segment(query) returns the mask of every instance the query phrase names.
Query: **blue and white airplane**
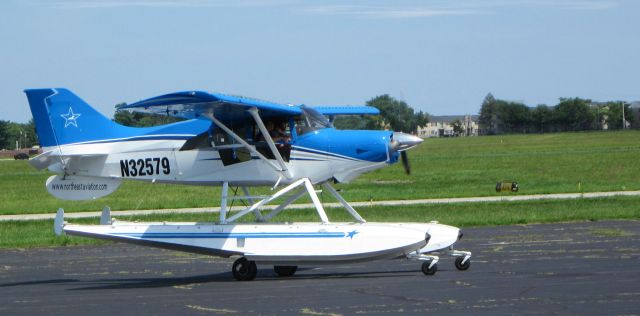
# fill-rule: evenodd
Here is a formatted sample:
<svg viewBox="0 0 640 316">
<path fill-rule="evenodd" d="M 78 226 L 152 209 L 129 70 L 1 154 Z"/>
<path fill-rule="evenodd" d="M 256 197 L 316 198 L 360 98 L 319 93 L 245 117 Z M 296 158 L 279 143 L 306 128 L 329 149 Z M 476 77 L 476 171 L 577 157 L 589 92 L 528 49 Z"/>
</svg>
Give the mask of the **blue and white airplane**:
<svg viewBox="0 0 640 316">
<path fill-rule="evenodd" d="M 29 161 L 34 167 L 55 172 L 46 182 L 47 191 L 60 199 L 81 200 L 103 197 L 115 191 L 123 179 L 196 185 L 223 186 L 219 221 L 214 223 L 130 223 L 111 220 L 108 207 L 104 210 L 100 225 L 73 225 L 65 223 L 63 210 L 59 209 L 55 223 L 55 232 L 212 255 L 237 258 L 231 271 L 237 280 L 253 280 L 258 272 L 256 263 L 273 265 L 277 275 L 292 276 L 300 264 L 340 263 L 398 257 L 423 260 L 422 271 L 427 275 L 436 273 L 439 258 L 433 252 L 442 252 L 456 257 L 455 266 L 464 271 L 470 266 L 470 252 L 453 250 L 453 245 L 462 235 L 458 228 L 436 223 L 367 223 L 332 186 L 330 182 L 348 182 L 363 173 L 397 162 L 400 157 L 408 174 L 409 167 L 405 151 L 421 143 L 422 139 L 408 134 L 386 131 L 336 130 L 329 119 L 339 115 L 377 115 L 379 110 L 371 107 L 310 107 L 303 105 L 287 105 L 241 97 L 197 91 L 178 92 L 147 99 L 120 108 L 186 119 L 177 123 L 145 128 L 126 127 L 111 121 L 67 89 L 26 89 L 43 153 Z M 319 217 L 320 223 L 271 223 L 271 219 L 304 195 L 310 196 Z M 313 185 L 320 185 L 338 200 L 354 219 L 352 223 L 330 223 Z M 228 212 L 227 201 L 233 198 L 250 200 L 250 206 L 235 213 Z M 276 193 L 265 197 L 251 197 L 249 187 L 272 186 Z M 242 187 L 245 196 L 229 197 L 229 186 Z M 237 223 L 238 218 L 254 215 L 255 223 Z M 267 209 L 267 204 L 278 200 L 279 205 Z"/>
</svg>

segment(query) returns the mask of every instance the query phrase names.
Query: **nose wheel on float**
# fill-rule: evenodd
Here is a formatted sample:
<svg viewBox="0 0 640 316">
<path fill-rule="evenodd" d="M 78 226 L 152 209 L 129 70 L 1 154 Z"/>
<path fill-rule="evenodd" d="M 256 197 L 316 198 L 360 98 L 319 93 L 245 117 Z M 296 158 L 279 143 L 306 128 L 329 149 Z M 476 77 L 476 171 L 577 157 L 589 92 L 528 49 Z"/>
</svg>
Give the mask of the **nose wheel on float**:
<svg viewBox="0 0 640 316">
<path fill-rule="evenodd" d="M 422 254 L 415 252 L 407 255 L 407 259 L 414 260 L 418 260 L 423 261 L 421 269 L 425 275 L 434 275 L 438 269 L 437 264 L 439 261 L 439 257 L 435 255 L 430 255 Z M 464 271 L 469 269 L 471 264 L 471 252 L 467 251 L 449 250 L 443 253 L 456 257 L 454 264 L 457 270 Z"/>
<path fill-rule="evenodd" d="M 424 274 L 427 275 L 434 275 L 437 271 L 437 259 L 433 260 L 425 260 L 422 265 L 421 269 Z"/>
<path fill-rule="evenodd" d="M 463 271 L 469 269 L 471 262 L 470 257 L 466 256 L 459 256 L 461 257 L 457 257 L 454 264 L 455 264 L 455 266 L 458 270 Z"/>
</svg>

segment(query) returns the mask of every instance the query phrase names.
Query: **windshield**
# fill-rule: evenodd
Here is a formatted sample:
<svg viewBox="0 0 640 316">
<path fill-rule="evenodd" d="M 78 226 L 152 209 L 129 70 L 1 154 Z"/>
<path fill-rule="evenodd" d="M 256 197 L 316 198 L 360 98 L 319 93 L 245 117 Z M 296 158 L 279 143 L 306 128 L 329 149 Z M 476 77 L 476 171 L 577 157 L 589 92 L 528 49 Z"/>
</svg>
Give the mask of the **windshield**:
<svg viewBox="0 0 640 316">
<path fill-rule="evenodd" d="M 296 118 L 295 122 L 297 134 L 302 135 L 311 131 L 319 130 L 320 129 L 333 127 L 329 120 L 319 112 L 312 108 L 303 105 L 301 108 L 303 115 Z"/>
<path fill-rule="evenodd" d="M 307 124 L 307 126 L 316 129 L 326 128 L 333 127 L 329 120 L 319 112 L 312 108 L 306 106 L 302 106 L 301 109 L 303 111 L 303 115 Z"/>
</svg>

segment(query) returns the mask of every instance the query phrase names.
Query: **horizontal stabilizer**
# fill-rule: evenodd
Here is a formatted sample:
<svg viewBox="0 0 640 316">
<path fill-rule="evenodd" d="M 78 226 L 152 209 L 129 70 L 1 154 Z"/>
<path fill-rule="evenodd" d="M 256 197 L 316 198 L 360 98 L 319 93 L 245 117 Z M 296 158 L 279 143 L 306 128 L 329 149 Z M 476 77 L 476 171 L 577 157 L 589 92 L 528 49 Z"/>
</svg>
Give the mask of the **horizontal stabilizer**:
<svg viewBox="0 0 640 316">
<path fill-rule="evenodd" d="M 38 170 L 41 170 L 47 168 L 52 162 L 52 157 L 54 153 L 54 151 L 47 151 L 35 157 L 30 159 L 29 162 L 30 165 Z"/>
<path fill-rule="evenodd" d="M 62 162 L 70 159 L 79 158 L 102 157 L 106 157 L 108 153 L 85 154 L 79 153 L 75 154 L 71 153 L 60 154 L 59 150 L 50 150 L 39 155 L 29 160 L 29 164 L 36 169 L 41 170 L 46 168 L 53 164 Z"/>
</svg>

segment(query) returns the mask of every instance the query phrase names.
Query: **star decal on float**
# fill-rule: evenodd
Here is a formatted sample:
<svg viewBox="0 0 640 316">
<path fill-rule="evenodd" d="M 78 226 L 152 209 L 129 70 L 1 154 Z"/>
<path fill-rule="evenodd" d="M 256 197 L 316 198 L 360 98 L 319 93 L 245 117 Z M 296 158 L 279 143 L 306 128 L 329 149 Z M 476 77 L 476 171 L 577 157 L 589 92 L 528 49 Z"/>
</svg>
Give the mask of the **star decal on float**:
<svg viewBox="0 0 640 316">
<path fill-rule="evenodd" d="M 357 230 L 354 230 L 346 234 L 346 237 L 348 237 L 352 239 L 353 239 L 354 236 L 360 232 L 357 232 Z"/>
<path fill-rule="evenodd" d="M 69 126 L 70 125 L 74 125 L 72 126 L 78 127 L 77 122 L 78 117 L 79 117 L 82 115 L 78 113 L 74 113 L 71 107 L 69 107 L 69 110 L 67 114 L 61 114 L 60 116 L 65 119 L 65 124 L 64 126 L 65 128 Z"/>
</svg>

